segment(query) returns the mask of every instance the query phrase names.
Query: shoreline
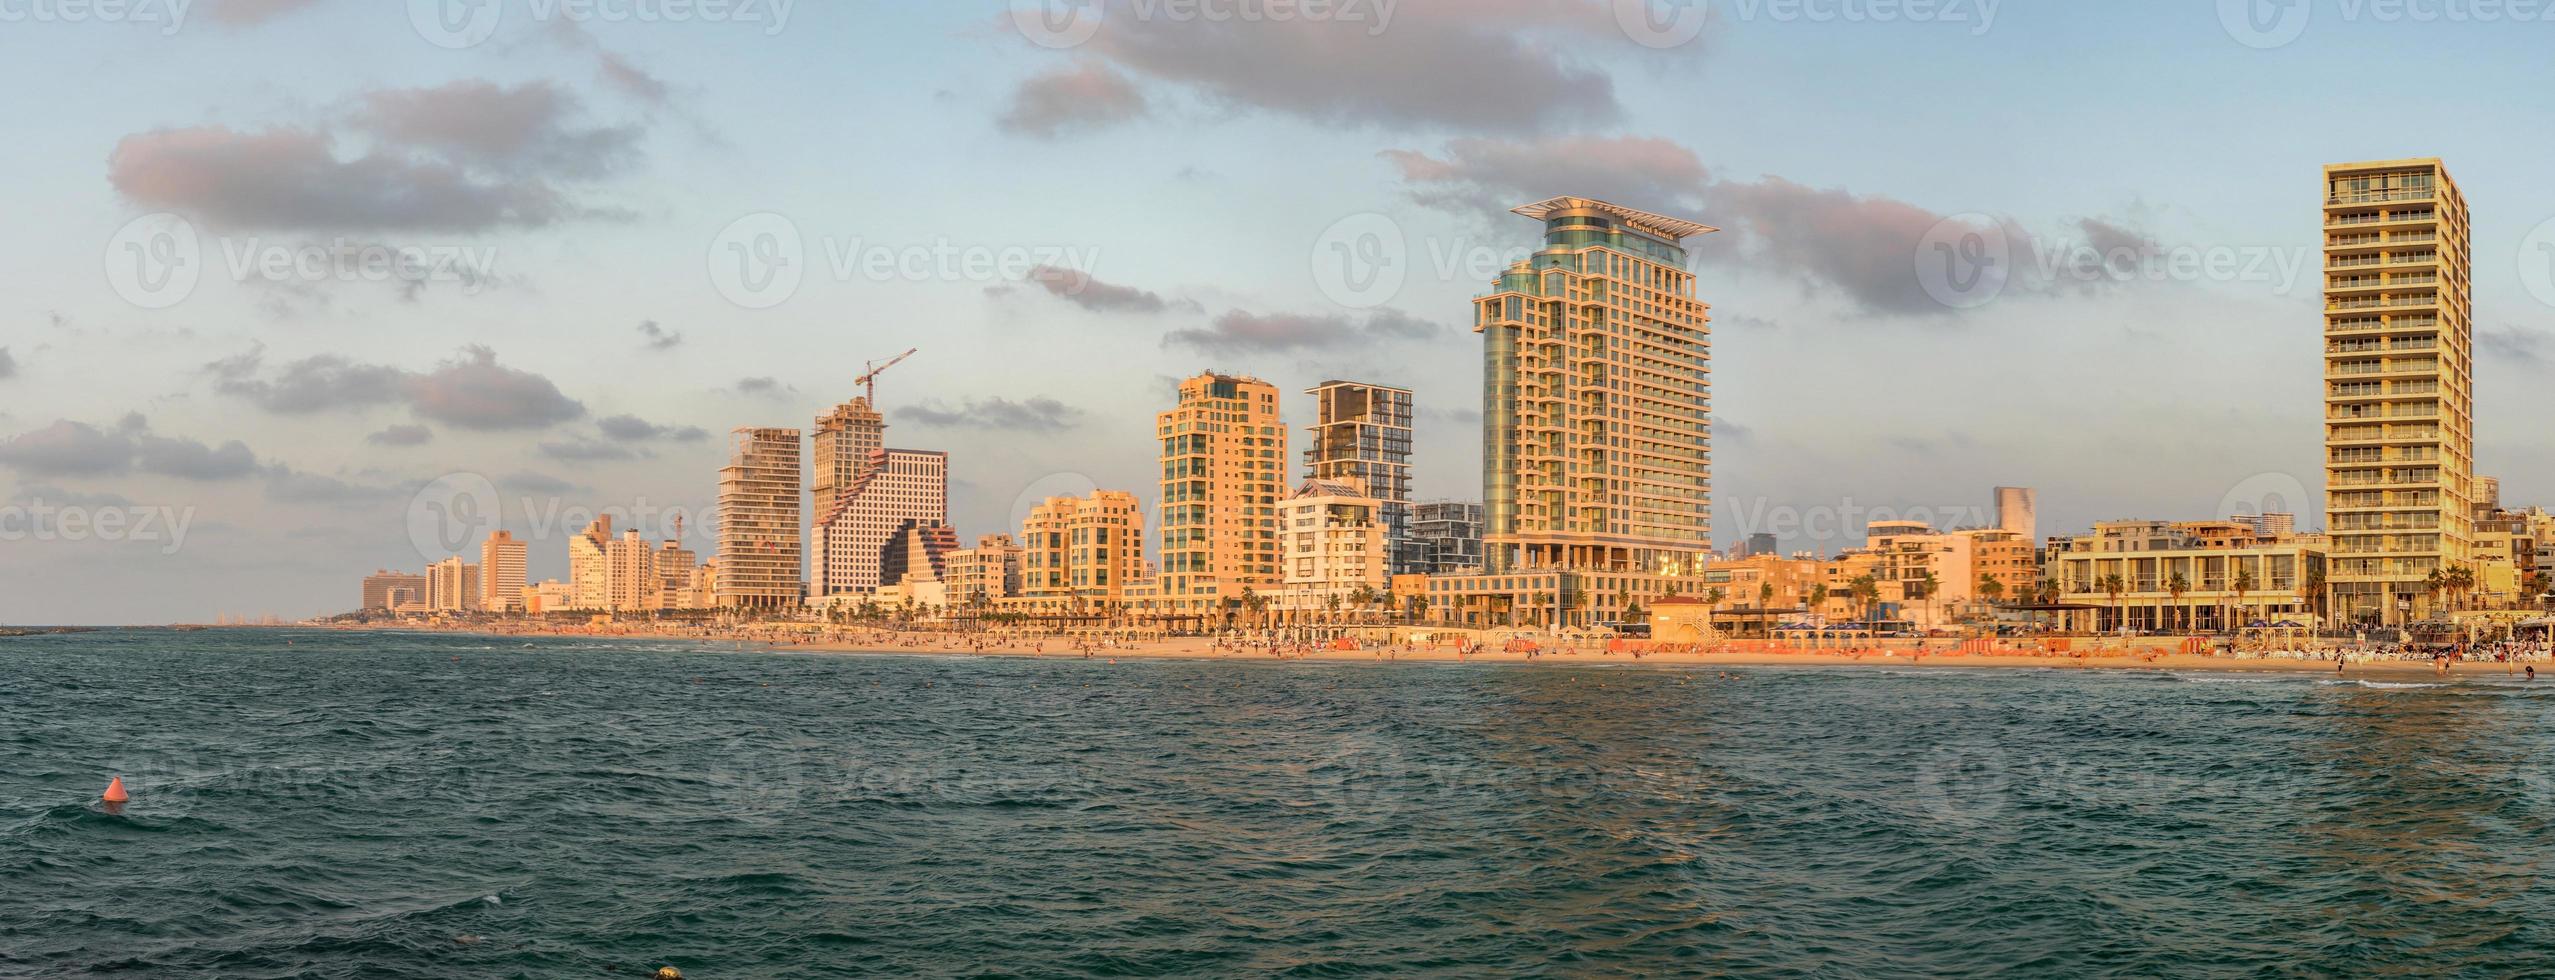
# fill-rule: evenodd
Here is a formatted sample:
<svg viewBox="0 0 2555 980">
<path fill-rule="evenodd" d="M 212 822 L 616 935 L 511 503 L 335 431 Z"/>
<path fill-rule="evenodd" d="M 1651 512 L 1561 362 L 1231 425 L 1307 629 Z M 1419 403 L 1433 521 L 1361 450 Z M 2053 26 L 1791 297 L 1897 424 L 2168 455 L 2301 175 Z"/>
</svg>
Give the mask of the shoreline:
<svg viewBox="0 0 2555 980">
<path fill-rule="evenodd" d="M 2238 657 L 2163 651 L 2136 653 L 2116 650 L 2070 654 L 1999 652 L 1802 650 L 1796 651 L 1611 651 L 1598 647 L 1530 653 L 1494 650 L 1463 653 L 1451 645 L 1390 646 L 1359 649 L 1287 648 L 1281 656 L 1263 648 L 1238 649 L 1205 637 L 1123 640 L 1090 647 L 1088 656 L 1067 637 L 980 637 L 963 634 L 876 632 L 865 637 L 801 639 L 778 635 L 725 635 L 645 629 L 491 629 L 396 625 L 320 628 L 442 633 L 500 638 L 543 637 L 691 642 L 717 653 L 725 643 L 742 652 L 995 657 L 1056 660 L 1151 660 L 1360 663 L 1483 663 L 1537 667 L 1607 666 L 1750 667 L 1876 667 L 1906 669 L 2013 669 L 2322 675 L 2347 679 L 2370 677 L 2398 680 L 2524 677 L 2532 661 L 2472 660 L 2452 663 L 2444 677 L 2429 659 L 2353 659 L 2338 673 L 2332 659 L 2273 656 Z"/>
</svg>

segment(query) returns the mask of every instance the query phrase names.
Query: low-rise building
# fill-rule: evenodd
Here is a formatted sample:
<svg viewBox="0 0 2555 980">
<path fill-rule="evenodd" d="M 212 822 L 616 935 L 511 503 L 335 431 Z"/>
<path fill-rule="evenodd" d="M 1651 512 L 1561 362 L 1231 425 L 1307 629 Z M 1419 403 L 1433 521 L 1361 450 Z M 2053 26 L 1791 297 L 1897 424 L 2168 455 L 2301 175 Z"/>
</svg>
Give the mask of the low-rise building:
<svg viewBox="0 0 2555 980">
<path fill-rule="evenodd" d="M 2069 628 L 2103 633 L 2124 628 L 2143 631 L 2218 630 L 2259 622 L 2312 625 L 2318 604 L 2317 588 L 2324 580 L 2327 543 L 2320 535 L 2256 536 L 2250 526 L 2224 521 L 2194 522 L 2116 521 L 2096 523 L 2092 531 L 2052 554 L 2045 574 L 2058 581 L 2063 603 L 2093 607 L 2069 613 Z"/>
</svg>

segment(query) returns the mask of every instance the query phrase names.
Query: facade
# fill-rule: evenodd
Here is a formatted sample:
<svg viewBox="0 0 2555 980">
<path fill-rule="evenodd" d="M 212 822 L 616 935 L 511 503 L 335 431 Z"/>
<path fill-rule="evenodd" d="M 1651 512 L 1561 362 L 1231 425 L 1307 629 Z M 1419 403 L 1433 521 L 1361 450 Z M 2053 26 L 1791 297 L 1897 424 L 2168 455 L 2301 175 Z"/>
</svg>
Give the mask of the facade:
<svg viewBox="0 0 2555 980">
<path fill-rule="evenodd" d="M 1022 587 L 1022 549 L 1010 534 L 982 535 L 973 547 L 952 552 L 947 557 L 950 602 L 955 607 L 965 609 L 998 603 L 1020 594 Z M 1141 542 L 1141 532 L 1134 537 Z"/>
<path fill-rule="evenodd" d="M 1174 408 L 1157 415 L 1157 433 L 1161 447 L 1160 613 L 1214 624 L 1231 614 L 1247 590 L 1268 591 L 1280 584 L 1277 503 L 1286 490 L 1287 432 L 1279 416 L 1278 389 L 1259 379 L 1209 372 L 1182 381 Z"/>
<path fill-rule="evenodd" d="M 1697 298 L 1681 240 L 1712 231 L 1708 226 L 1585 199 L 1557 198 L 1515 210 L 1545 223 L 1545 248 L 1507 271 L 1492 291 L 1476 301 L 1477 331 L 1484 339 L 1486 555 L 1490 571 L 1546 567 L 1663 573 L 1709 552 L 1709 335 L 1707 306 Z"/>
<path fill-rule="evenodd" d="M 721 470 L 719 490 L 718 565 L 715 601 L 720 609 L 782 610 L 799 604 L 803 597 L 801 534 L 801 433 L 789 428 L 741 428 L 733 431 L 731 463 Z"/>
<path fill-rule="evenodd" d="M 528 614 L 540 615 L 574 608 L 575 598 L 573 584 L 553 579 L 527 586 L 522 592 L 524 607 Z"/>
<path fill-rule="evenodd" d="M 1127 591 L 1144 575 L 1143 516 L 1138 499 L 1126 491 L 1100 490 L 1087 497 L 1051 497 L 1032 508 L 1024 520 L 1020 538 L 1018 607 L 1049 614 L 1105 614 L 1134 609 Z"/>
<path fill-rule="evenodd" d="M 2024 487 L 1995 487 L 1994 492 L 1994 523 L 1997 528 L 2017 534 L 2026 542 L 2038 542 L 2036 515 L 2036 490 Z"/>
<path fill-rule="evenodd" d="M 362 579 L 361 598 L 363 610 L 395 610 L 404 605 L 424 603 L 427 597 L 427 582 L 425 576 L 411 573 L 394 573 L 384 569 Z"/>
<path fill-rule="evenodd" d="M 1346 480 L 1309 480 L 1279 506 L 1283 585 L 1268 598 L 1269 620 L 1279 623 L 1338 622 L 1368 616 L 1391 605 L 1391 563 L 1389 529 L 1384 514 L 1386 503 L 1367 494 L 1362 486 Z"/>
<path fill-rule="evenodd" d="M 1328 381 L 1306 392 L 1316 401 L 1316 422 L 1309 432 L 1309 444 L 1304 451 L 1308 479 L 1342 482 L 1358 487 L 1378 504 L 1389 544 L 1391 570 L 1396 574 L 1412 572 L 1421 560 L 1410 532 L 1410 458 L 1412 446 L 1413 398 L 1409 389 L 1346 381 Z"/>
<path fill-rule="evenodd" d="M 2230 519 L 2247 527 L 2260 537 L 2278 537 L 2296 533 L 2294 513 L 2268 512 L 2258 514 L 2238 515 Z"/>
<path fill-rule="evenodd" d="M 943 452 L 894 449 L 874 449 L 851 483 L 832 495 L 832 510 L 818 515 L 810 593 L 816 597 L 867 594 L 895 579 L 884 570 L 885 552 L 895 534 L 906 526 L 946 525 L 948 456 Z"/>
<path fill-rule="evenodd" d="M 681 545 L 678 540 L 668 539 L 661 544 L 653 556 L 653 563 L 658 579 L 658 609 L 683 609 L 704 608 L 691 588 L 697 564 L 696 554 Z"/>
<path fill-rule="evenodd" d="M 569 582 L 572 594 L 565 608 L 599 610 L 610 608 L 611 572 L 608 550 L 614 538 L 612 515 L 600 513 L 592 522 L 569 539 Z"/>
<path fill-rule="evenodd" d="M 878 455 L 884 448 L 884 419 L 865 396 L 857 396 L 816 421 L 810 442 L 809 481 L 811 528 L 808 541 L 808 594 L 813 597 L 868 592 L 878 585 L 872 561 L 883 538 L 870 544 L 867 557 L 854 556 L 848 536 L 849 503 L 878 461 Z M 871 571 L 864 584 L 855 586 L 848 578 L 856 568 Z M 832 533 L 838 521 L 845 524 L 842 548 L 835 548 Z"/>
<path fill-rule="evenodd" d="M 504 530 L 495 530 L 482 542 L 480 563 L 481 575 L 480 608 L 492 612 L 508 613 L 523 611 L 522 594 L 527 578 L 527 544 Z"/>
<path fill-rule="evenodd" d="M 605 604 L 596 608 L 615 613 L 629 613 L 651 611 L 662 607 L 663 580 L 655 564 L 657 549 L 651 546 L 636 529 L 630 529 L 606 542 L 603 550 L 607 576 L 604 586 Z"/>
<path fill-rule="evenodd" d="M 2327 530 L 2332 546 L 2327 572 L 2331 614 L 2339 621 L 2396 624 L 2428 617 L 2437 606 L 2424 584 L 2432 572 L 2469 561 L 2472 551 L 2473 468 L 2470 249 L 2466 201 L 2438 158 L 2331 164 L 2323 169 L 2325 386 Z"/>
<path fill-rule="evenodd" d="M 1743 557 L 1752 557 L 1779 554 L 1779 538 L 1772 532 L 1757 532 L 1750 535 L 1745 545 Z"/>
<path fill-rule="evenodd" d="M 881 548 L 881 587 L 909 582 L 946 582 L 948 575 L 947 556 L 959 549 L 956 531 L 946 523 L 909 520 L 891 533 L 886 544 Z"/>
<path fill-rule="evenodd" d="M 464 612 L 478 610 L 480 595 L 480 566 L 466 563 L 456 555 L 428 566 L 426 577 L 427 582 L 426 609 L 431 612 Z"/>
<path fill-rule="evenodd" d="M 2313 625 L 2314 581 L 2329 574 L 2325 542 L 2314 535 L 2264 539 L 2231 522 L 2104 521 L 2051 557 L 2047 573 L 2059 582 L 2064 603 L 2092 608 L 2069 614 L 2072 628 L 2103 632 L 2125 628 L 2145 631 L 2223 629 L 2257 622 Z"/>
<path fill-rule="evenodd" d="M 1415 547 L 1417 572 L 1421 574 L 1448 574 L 1481 569 L 1483 565 L 1484 506 L 1470 502 L 1429 502 L 1415 505 L 1412 511 L 1411 536 Z"/>
</svg>

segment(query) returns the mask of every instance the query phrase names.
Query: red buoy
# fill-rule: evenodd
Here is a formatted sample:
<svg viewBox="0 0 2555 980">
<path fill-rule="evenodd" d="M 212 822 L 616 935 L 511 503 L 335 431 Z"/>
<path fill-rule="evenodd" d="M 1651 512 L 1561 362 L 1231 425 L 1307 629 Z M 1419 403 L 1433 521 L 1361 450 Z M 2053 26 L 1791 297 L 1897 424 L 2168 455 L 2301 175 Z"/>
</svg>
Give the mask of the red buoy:
<svg viewBox="0 0 2555 980">
<path fill-rule="evenodd" d="M 129 794 L 125 788 L 120 776 L 113 778 L 102 796 L 102 802 L 113 804 L 121 804 L 129 801 Z"/>
</svg>

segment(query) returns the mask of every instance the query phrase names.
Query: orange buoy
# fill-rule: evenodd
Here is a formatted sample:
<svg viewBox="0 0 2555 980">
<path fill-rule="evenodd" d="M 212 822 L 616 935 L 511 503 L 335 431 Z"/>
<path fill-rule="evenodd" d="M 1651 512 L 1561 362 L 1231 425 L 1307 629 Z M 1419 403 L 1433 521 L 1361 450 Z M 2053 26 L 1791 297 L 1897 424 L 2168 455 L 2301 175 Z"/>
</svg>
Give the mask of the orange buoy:
<svg viewBox="0 0 2555 980">
<path fill-rule="evenodd" d="M 120 776 L 112 778 L 110 785 L 104 792 L 101 798 L 102 802 L 113 804 L 121 804 L 129 801 L 129 794 L 125 788 Z"/>
</svg>

